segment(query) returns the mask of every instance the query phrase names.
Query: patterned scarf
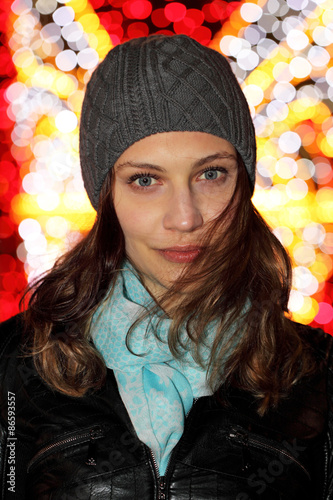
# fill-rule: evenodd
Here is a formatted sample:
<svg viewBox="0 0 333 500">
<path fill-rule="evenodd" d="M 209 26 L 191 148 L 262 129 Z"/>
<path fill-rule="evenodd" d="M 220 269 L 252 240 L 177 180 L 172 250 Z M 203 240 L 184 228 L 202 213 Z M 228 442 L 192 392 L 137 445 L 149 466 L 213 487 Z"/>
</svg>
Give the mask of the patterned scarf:
<svg viewBox="0 0 333 500">
<path fill-rule="evenodd" d="M 130 265 L 126 263 L 124 270 L 119 273 L 111 296 L 99 306 L 92 319 L 91 332 L 95 346 L 103 356 L 107 367 L 114 371 L 120 394 L 139 438 L 151 449 L 159 468 L 160 476 L 164 475 L 171 452 L 183 433 L 185 418 L 192 406 L 194 398 L 212 394 L 206 382 L 206 372 L 194 360 L 189 350 L 182 349 L 181 359 L 175 359 L 168 348 L 167 340 L 171 319 L 162 317 L 162 312 L 147 317 L 134 327 L 130 339 L 130 352 L 125 344 L 126 334 L 131 326 L 154 302 Z M 207 329 L 205 337 L 210 345 L 215 335 L 216 323 L 211 323 Z M 209 357 L 209 346 L 203 346 L 201 354 L 205 361 Z M 152 332 L 152 328 L 157 331 L 160 342 Z M 185 330 L 182 338 L 187 339 Z"/>
</svg>

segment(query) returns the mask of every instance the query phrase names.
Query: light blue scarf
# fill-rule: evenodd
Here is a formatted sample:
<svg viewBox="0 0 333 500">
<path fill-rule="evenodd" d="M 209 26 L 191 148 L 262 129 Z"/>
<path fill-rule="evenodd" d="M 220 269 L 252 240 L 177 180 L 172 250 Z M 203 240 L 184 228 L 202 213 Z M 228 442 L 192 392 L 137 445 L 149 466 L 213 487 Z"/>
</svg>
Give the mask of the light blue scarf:
<svg viewBox="0 0 333 500">
<path fill-rule="evenodd" d="M 182 356 L 180 360 L 173 357 L 166 342 L 171 319 L 163 318 L 158 326 L 156 326 L 161 313 L 153 317 L 149 316 L 133 328 L 130 340 L 130 347 L 136 355 L 129 351 L 125 343 L 126 334 L 133 323 L 146 309 L 154 304 L 150 295 L 141 283 L 132 267 L 127 263 L 124 270 L 119 273 L 111 296 L 99 306 L 92 319 L 91 334 L 95 345 L 102 355 L 108 368 L 113 369 L 121 396 L 138 436 L 152 451 L 159 468 L 160 475 L 164 475 L 171 452 L 183 433 L 185 418 L 193 403 L 193 398 L 212 394 L 206 382 L 206 372 L 193 359 L 189 350 L 182 350 Z M 211 342 L 214 337 L 216 325 L 212 325 L 207 329 L 206 340 Z M 209 346 L 203 346 L 201 353 L 204 360 L 208 360 Z M 152 328 L 157 328 L 158 336 L 164 343 L 158 340 L 152 332 Z"/>
</svg>

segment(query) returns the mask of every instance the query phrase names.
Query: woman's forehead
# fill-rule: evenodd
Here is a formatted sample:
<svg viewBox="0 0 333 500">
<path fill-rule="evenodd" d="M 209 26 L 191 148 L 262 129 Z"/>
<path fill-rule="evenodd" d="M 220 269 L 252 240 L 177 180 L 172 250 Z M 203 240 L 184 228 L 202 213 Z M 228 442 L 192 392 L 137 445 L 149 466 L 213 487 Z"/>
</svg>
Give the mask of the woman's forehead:
<svg viewBox="0 0 333 500">
<path fill-rule="evenodd" d="M 171 158 L 177 158 L 181 160 L 196 163 L 204 163 L 206 158 L 217 159 L 222 158 L 237 159 L 237 154 L 235 149 L 231 143 L 226 140 L 208 133 L 200 132 L 185 132 L 167 132 L 154 134 L 137 141 L 124 151 L 115 164 L 116 169 L 121 167 L 128 162 L 131 162 L 134 167 L 136 163 L 149 159 L 157 164 Z"/>
</svg>

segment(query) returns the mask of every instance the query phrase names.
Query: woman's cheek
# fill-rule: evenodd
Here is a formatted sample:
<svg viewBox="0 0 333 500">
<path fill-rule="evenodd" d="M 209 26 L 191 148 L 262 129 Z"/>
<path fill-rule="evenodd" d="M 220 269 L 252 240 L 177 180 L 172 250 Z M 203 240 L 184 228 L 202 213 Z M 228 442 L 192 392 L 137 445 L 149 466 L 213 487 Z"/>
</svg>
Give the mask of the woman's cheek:
<svg viewBox="0 0 333 500">
<path fill-rule="evenodd" d="M 137 236 L 144 235 L 150 235 L 155 228 L 158 220 L 157 212 L 151 208 L 143 210 L 138 207 L 134 207 L 130 210 L 128 206 L 127 209 L 116 211 L 117 213 L 118 219 L 121 226 L 125 235 Z"/>
</svg>

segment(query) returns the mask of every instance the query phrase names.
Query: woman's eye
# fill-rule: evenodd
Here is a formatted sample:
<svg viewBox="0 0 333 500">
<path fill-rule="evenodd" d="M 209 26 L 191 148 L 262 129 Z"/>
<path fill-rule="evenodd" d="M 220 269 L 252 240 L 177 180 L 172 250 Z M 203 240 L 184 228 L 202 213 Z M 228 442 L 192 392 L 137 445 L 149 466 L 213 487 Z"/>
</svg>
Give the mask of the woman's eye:
<svg viewBox="0 0 333 500">
<path fill-rule="evenodd" d="M 153 180 L 151 177 L 145 176 L 146 177 L 141 177 L 134 182 L 142 187 L 146 187 L 151 185 Z"/>
<path fill-rule="evenodd" d="M 202 173 L 199 177 L 199 179 L 204 180 L 215 180 L 219 178 L 222 174 L 223 172 L 219 169 L 208 169 Z"/>
<path fill-rule="evenodd" d="M 135 175 L 129 178 L 128 183 L 132 184 L 136 187 L 141 188 L 149 187 L 157 183 L 157 180 L 154 175 L 146 174 L 135 174 Z"/>
</svg>

